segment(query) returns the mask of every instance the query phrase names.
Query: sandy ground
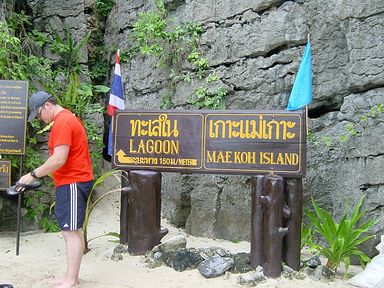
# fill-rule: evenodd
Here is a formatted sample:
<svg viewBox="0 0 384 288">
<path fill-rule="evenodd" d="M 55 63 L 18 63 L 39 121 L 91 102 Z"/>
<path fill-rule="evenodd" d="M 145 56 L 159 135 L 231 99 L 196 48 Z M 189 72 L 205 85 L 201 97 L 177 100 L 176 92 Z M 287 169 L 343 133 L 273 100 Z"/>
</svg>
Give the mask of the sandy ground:
<svg viewBox="0 0 384 288">
<path fill-rule="evenodd" d="M 216 288 L 243 287 L 237 283 L 238 274 L 228 274 L 214 279 L 206 279 L 200 275 L 197 269 L 182 272 L 178 272 L 169 267 L 163 266 L 156 268 L 148 268 L 143 256 L 131 256 L 126 253 L 121 261 L 112 261 L 110 257 L 117 243 L 111 241 L 117 238 L 102 237 L 89 242 L 90 251 L 83 258 L 82 266 L 80 274 L 80 288 L 97 288 L 106 287 L 117 288 L 121 287 L 138 288 L 146 288 L 153 287 L 162 288 L 197 287 Z M 15 288 L 44 287 L 52 287 L 49 281 L 64 274 L 66 262 L 64 242 L 60 233 L 45 233 L 40 231 L 21 233 L 20 254 L 15 256 L 15 232 L 0 232 L 0 284 L 12 284 Z M 119 231 L 119 198 L 111 195 L 110 199 L 106 198 L 93 210 L 88 228 L 88 239 L 106 233 Z M 179 234 L 187 236 L 187 247 L 210 247 L 214 246 L 223 248 L 233 252 L 249 252 L 250 248 L 249 242 L 234 243 L 222 240 L 215 240 L 190 236 L 180 229 L 174 228 L 163 220 L 162 225 L 171 231 L 162 239 L 167 239 Z M 282 277 L 277 279 L 270 279 L 256 287 L 283 287 L 287 288 L 302 287 L 320 288 L 325 287 L 353 287 L 339 277 L 334 281 L 327 283 L 313 281 L 308 277 L 304 280 L 290 280 Z"/>
</svg>

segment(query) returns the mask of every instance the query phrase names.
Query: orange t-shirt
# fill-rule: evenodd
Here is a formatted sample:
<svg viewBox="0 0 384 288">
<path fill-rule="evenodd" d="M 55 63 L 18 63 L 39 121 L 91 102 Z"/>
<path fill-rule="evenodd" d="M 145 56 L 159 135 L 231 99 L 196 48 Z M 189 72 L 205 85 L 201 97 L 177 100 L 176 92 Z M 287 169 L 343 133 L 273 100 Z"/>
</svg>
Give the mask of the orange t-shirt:
<svg viewBox="0 0 384 288">
<path fill-rule="evenodd" d="M 49 145 L 50 155 L 52 155 L 56 146 L 61 145 L 68 145 L 70 146 L 67 160 L 65 164 L 53 173 L 53 179 L 56 187 L 66 184 L 81 182 L 85 182 L 93 180 L 93 176 L 92 167 L 86 133 L 82 123 L 72 112 L 64 109 L 57 114 L 54 119 L 49 138 L 48 147 Z"/>
</svg>

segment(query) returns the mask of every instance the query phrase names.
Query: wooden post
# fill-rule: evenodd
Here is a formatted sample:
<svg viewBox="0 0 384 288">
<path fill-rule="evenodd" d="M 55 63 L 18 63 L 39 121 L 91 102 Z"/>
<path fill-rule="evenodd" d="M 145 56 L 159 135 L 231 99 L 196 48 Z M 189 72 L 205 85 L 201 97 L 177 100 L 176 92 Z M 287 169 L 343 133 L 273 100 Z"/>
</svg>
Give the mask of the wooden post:
<svg viewBox="0 0 384 288">
<path fill-rule="evenodd" d="M 282 246 L 283 238 L 289 228 L 282 228 L 283 220 L 283 192 L 284 186 L 282 177 L 274 174 L 269 174 L 265 176 L 264 185 L 264 195 L 261 196 L 261 201 L 264 207 L 263 224 L 263 272 L 265 276 L 275 278 L 281 276 Z"/>
<path fill-rule="evenodd" d="M 252 201 L 251 224 L 251 240 L 250 257 L 250 261 L 251 267 L 255 268 L 258 266 L 262 266 L 263 262 L 263 248 L 262 244 L 263 234 L 263 206 L 261 202 L 261 197 L 264 193 L 264 175 L 258 175 L 251 178 L 252 192 Z"/>
<path fill-rule="evenodd" d="M 121 195 L 120 216 L 120 244 L 128 244 L 128 213 L 129 209 L 128 200 L 128 195 L 133 192 L 132 191 L 132 187 L 130 185 L 128 178 L 128 172 L 123 171 L 121 177 Z"/>
<path fill-rule="evenodd" d="M 286 225 L 288 228 L 288 233 L 285 237 L 283 243 L 284 250 L 283 256 L 285 263 L 294 270 L 298 271 L 300 267 L 300 259 L 301 237 L 302 210 L 303 206 L 303 195 L 302 178 L 285 178 L 285 200 L 287 204 L 291 211 L 291 215 L 288 219 Z"/>
<path fill-rule="evenodd" d="M 128 214 L 128 252 L 133 255 L 143 255 L 147 251 L 152 249 L 155 245 L 159 244 L 161 239 L 168 233 L 168 229 L 160 229 L 161 209 L 161 173 L 152 171 L 140 170 L 135 170 L 129 172 L 129 181 L 131 186 L 131 190 L 128 194 L 128 203 L 129 207 Z"/>
</svg>

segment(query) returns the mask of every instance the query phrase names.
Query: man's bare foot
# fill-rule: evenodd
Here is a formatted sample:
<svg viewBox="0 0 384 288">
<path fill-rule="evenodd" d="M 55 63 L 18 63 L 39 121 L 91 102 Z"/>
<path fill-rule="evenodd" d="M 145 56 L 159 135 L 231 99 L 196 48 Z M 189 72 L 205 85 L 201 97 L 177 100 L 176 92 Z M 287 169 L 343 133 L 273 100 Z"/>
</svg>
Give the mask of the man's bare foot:
<svg viewBox="0 0 384 288">
<path fill-rule="evenodd" d="M 54 288 L 74 288 L 78 287 L 78 281 L 76 284 L 72 284 L 64 281 L 64 282 L 61 283 L 57 286 Z"/>
<path fill-rule="evenodd" d="M 57 285 L 62 283 L 63 281 L 64 283 L 65 277 L 61 277 L 59 278 L 54 278 L 50 280 L 49 281 L 50 285 L 51 284 Z"/>
</svg>

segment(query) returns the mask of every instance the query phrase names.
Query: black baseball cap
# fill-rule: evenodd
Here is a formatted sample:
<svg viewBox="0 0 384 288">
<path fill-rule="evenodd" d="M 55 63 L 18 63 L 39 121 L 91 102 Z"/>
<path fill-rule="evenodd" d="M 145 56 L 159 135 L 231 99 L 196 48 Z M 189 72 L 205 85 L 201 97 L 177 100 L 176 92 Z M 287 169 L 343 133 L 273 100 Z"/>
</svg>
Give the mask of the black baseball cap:
<svg viewBox="0 0 384 288">
<path fill-rule="evenodd" d="M 34 120 L 36 118 L 37 114 L 39 108 L 42 107 L 47 100 L 53 97 L 53 96 L 48 93 L 44 91 L 40 91 L 35 93 L 30 97 L 29 102 L 29 107 L 30 113 L 28 119 L 29 122 Z"/>
</svg>

